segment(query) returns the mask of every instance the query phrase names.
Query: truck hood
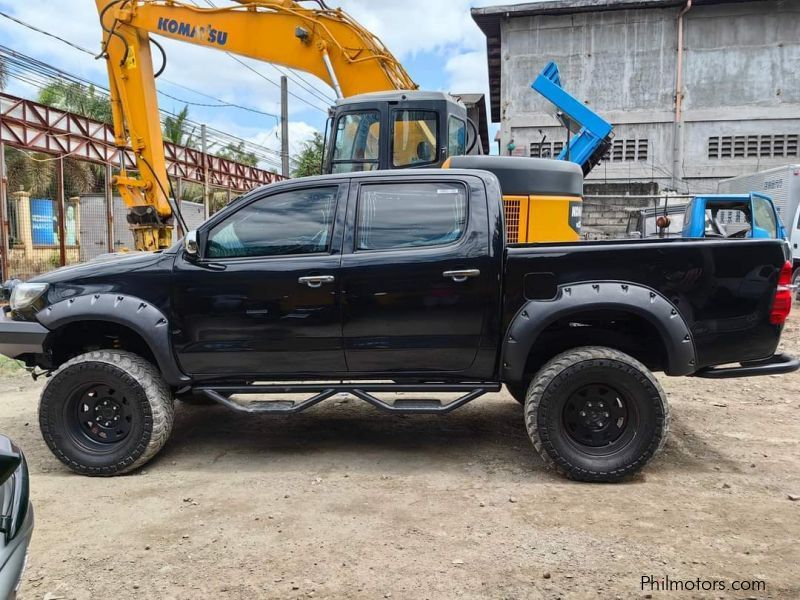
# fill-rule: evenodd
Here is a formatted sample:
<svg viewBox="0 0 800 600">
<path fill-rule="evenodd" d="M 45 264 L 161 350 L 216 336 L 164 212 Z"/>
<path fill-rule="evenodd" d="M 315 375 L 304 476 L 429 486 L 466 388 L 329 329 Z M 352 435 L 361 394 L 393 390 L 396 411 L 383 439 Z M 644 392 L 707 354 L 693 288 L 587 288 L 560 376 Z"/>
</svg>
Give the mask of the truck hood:
<svg viewBox="0 0 800 600">
<path fill-rule="evenodd" d="M 56 283 L 101 275 L 105 276 L 132 271 L 149 266 L 163 259 L 163 252 L 122 252 L 118 253 L 111 253 L 102 255 L 85 263 L 63 267 L 31 279 L 32 282 Z"/>
</svg>

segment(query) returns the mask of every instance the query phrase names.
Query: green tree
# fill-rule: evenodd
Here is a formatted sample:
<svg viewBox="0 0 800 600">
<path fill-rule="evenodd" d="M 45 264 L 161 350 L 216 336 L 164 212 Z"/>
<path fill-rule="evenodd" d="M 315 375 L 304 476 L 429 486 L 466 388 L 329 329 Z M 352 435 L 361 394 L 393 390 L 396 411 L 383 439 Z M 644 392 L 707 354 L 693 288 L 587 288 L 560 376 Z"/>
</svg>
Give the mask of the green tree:
<svg viewBox="0 0 800 600">
<path fill-rule="evenodd" d="M 242 140 L 238 144 L 230 143 L 216 153 L 219 157 L 254 167 L 258 165 L 258 159 L 255 153 L 246 150 Z"/>
<path fill-rule="evenodd" d="M 85 86 L 78 83 L 58 81 L 52 81 L 39 92 L 39 102 L 43 104 L 64 110 L 99 121 L 110 124 L 112 120 L 111 104 L 108 98 L 98 93 L 93 85 Z"/>
<path fill-rule="evenodd" d="M 8 176 L 8 189 L 12 192 L 25 190 L 35 197 L 44 197 L 55 198 L 57 187 L 55 176 L 56 172 L 56 161 L 53 156 L 41 153 L 21 151 L 7 146 L 6 151 L 6 165 Z M 93 189 L 98 177 L 92 164 L 67 157 L 64 161 L 64 194 L 66 198 L 79 195 Z"/>
<path fill-rule="evenodd" d="M 177 115 L 166 117 L 163 124 L 163 136 L 165 140 L 177 145 L 191 147 L 195 147 L 194 130 L 187 132 L 188 124 L 188 104 Z"/>
<path fill-rule="evenodd" d="M 53 160 L 47 160 L 53 157 L 38 153 L 29 153 L 10 147 L 6 147 L 6 168 L 8 175 L 8 192 L 27 191 L 34 197 L 47 196 L 54 190 L 54 169 Z"/>
<path fill-rule="evenodd" d="M 322 160 L 324 148 L 324 141 L 323 137 L 319 132 L 315 132 L 312 139 L 306 141 L 297 157 L 294 160 L 294 165 L 292 173 L 293 177 L 302 177 L 321 174 L 322 168 Z"/>
<path fill-rule="evenodd" d="M 53 80 L 40 91 L 38 99 L 40 103 L 98 121 L 110 124 L 112 120 L 111 104 L 108 98 L 98 93 L 94 85 L 84 86 L 78 83 Z M 51 157 L 30 154 L 23 156 L 20 178 L 26 181 L 25 189 L 36 195 L 51 196 L 55 194 L 55 167 Z M 64 191 L 66 198 L 90 191 L 98 181 L 105 177 L 101 166 L 67 157 L 64 161 Z"/>
</svg>

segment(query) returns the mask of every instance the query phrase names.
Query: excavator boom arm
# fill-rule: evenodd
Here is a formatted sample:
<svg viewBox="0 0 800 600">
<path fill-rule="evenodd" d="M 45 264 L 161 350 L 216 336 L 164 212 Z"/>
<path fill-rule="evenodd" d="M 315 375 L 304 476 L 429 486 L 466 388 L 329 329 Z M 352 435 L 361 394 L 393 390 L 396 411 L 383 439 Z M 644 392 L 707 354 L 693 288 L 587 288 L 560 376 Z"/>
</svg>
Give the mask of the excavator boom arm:
<svg viewBox="0 0 800 600">
<path fill-rule="evenodd" d="M 168 246 L 171 242 L 170 221 L 173 215 L 169 199 L 169 189 L 149 36 L 153 33 L 166 37 L 308 72 L 330 84 L 340 97 L 375 91 L 417 89 L 416 85 L 399 62 L 376 37 L 341 10 L 327 8 L 321 1 L 318 8 L 307 8 L 292 0 L 240 1 L 238 5 L 215 8 L 200 8 L 172 0 L 95 0 L 103 30 L 103 50 L 107 59 L 116 145 L 123 147 L 130 144 L 137 158 L 139 178 L 129 176 L 124 166 L 115 182 L 128 208 L 137 248 L 151 250 Z"/>
</svg>

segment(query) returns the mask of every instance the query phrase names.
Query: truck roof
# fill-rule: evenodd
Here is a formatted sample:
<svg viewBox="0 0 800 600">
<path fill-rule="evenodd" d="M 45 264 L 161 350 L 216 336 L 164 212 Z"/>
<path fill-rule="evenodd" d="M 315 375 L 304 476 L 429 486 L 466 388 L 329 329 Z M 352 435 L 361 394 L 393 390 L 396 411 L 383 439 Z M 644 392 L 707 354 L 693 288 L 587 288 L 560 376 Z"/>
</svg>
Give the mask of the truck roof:
<svg viewBox="0 0 800 600">
<path fill-rule="evenodd" d="M 450 169 L 432 168 L 422 168 L 418 169 L 405 169 L 383 170 L 353 172 L 318 175 L 283 180 L 267 185 L 271 188 L 288 186 L 301 182 L 333 182 L 348 179 L 363 179 L 391 177 L 393 179 L 426 177 L 435 177 L 439 178 L 450 175 L 466 176 L 470 175 L 485 178 L 492 178 L 496 176 L 487 170 L 459 168 Z"/>
</svg>

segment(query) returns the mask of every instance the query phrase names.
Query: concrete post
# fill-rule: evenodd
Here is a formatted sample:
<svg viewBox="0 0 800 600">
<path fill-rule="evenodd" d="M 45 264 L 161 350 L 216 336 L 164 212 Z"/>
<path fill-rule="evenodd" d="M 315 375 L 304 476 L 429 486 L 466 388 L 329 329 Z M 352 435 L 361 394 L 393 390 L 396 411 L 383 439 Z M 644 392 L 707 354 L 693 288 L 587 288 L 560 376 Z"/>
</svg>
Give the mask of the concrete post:
<svg viewBox="0 0 800 600">
<path fill-rule="evenodd" d="M 33 239 L 31 214 L 30 193 L 26 191 L 12 192 L 13 199 L 16 204 L 17 226 L 19 239 L 25 256 L 32 256 L 33 248 Z"/>
<path fill-rule="evenodd" d="M 60 266 L 66 266 L 66 238 L 65 217 L 66 219 L 65 203 L 63 157 L 59 157 L 55 162 L 56 172 L 56 190 L 57 218 L 58 238 Z"/>
<path fill-rule="evenodd" d="M 114 240 L 114 205 L 112 179 L 112 169 L 111 165 L 105 165 L 105 183 L 104 187 L 106 206 L 107 238 L 107 249 L 109 253 L 113 253 L 115 251 Z"/>
<path fill-rule="evenodd" d="M 5 144 L 0 139 L 0 278 L 4 281 L 10 278 L 8 269 L 9 263 L 9 251 L 10 245 L 8 239 L 9 229 L 7 195 L 7 178 L 5 166 Z"/>
</svg>

